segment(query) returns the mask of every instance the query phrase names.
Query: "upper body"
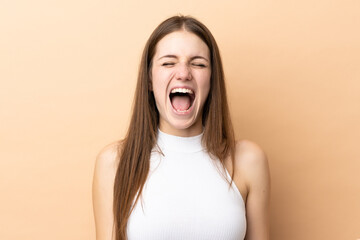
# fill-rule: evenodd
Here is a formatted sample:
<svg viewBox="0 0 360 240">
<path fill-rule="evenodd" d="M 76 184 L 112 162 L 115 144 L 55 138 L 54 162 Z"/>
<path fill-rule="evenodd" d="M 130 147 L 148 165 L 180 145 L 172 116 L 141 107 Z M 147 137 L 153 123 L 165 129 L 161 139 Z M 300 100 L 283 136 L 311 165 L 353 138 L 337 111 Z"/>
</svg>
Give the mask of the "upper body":
<svg viewBox="0 0 360 240">
<path fill-rule="evenodd" d="M 245 205 L 240 193 L 234 183 L 229 187 L 230 176 L 221 165 L 218 159 L 212 159 L 201 141 L 203 134 L 190 137 L 181 137 L 167 134 L 158 129 L 157 143 L 151 154 L 149 173 L 139 200 L 134 207 L 128 222 L 127 235 L 130 240 L 181 240 L 185 239 L 192 240 L 204 239 L 209 240 L 235 240 L 244 239 L 246 227 Z"/>
<path fill-rule="evenodd" d="M 246 209 L 246 240 L 269 240 L 269 208 L 270 180 L 268 162 L 264 151 L 254 142 L 247 140 L 235 141 L 228 110 L 222 65 L 219 51 L 215 41 L 209 30 L 203 24 L 191 17 L 176 16 L 166 20 L 158 26 L 150 37 L 144 49 L 135 96 L 134 108 L 127 136 L 124 141 L 112 143 L 104 148 L 97 157 L 93 182 L 93 203 L 95 219 L 97 240 L 110 240 L 115 234 L 117 239 L 124 239 L 126 232 L 126 214 L 130 212 L 131 199 L 135 191 L 134 184 L 145 184 L 148 171 L 151 151 L 156 144 L 155 139 L 157 129 L 169 135 L 184 137 L 197 136 L 203 132 L 202 138 L 207 150 L 223 160 L 224 166 L 230 174 L 234 171 L 233 180 L 241 195 Z M 113 224 L 117 230 L 113 235 Z"/>
<path fill-rule="evenodd" d="M 252 240 L 269 239 L 269 202 L 270 180 L 267 158 L 262 149 L 254 142 L 247 140 L 237 141 L 236 148 L 236 166 L 234 180 L 236 186 L 241 194 L 246 206 L 246 222 L 247 220 L 246 240 Z M 117 150 L 119 146 L 120 142 L 115 142 L 105 147 L 97 156 L 94 174 L 93 187 L 93 202 L 96 225 L 96 240 L 108 240 L 112 239 L 113 220 L 112 201 L 114 178 L 118 163 Z M 226 167 L 229 173 L 232 171 L 231 161 L 228 160 Z"/>
</svg>

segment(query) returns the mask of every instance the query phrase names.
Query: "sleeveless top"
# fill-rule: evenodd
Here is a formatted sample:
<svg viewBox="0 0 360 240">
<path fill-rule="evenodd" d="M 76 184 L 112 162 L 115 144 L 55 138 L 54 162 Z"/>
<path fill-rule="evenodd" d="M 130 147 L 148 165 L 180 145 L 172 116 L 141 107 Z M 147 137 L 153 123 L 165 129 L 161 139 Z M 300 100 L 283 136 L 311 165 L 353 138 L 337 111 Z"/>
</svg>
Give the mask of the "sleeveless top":
<svg viewBox="0 0 360 240">
<path fill-rule="evenodd" d="M 233 181 L 230 189 L 228 183 L 223 176 L 231 180 L 230 174 L 225 168 L 225 174 L 219 160 L 211 158 L 202 145 L 202 134 L 192 137 L 180 137 L 167 134 L 158 130 L 157 146 L 152 150 L 150 161 L 150 170 L 141 195 L 129 218 L 127 230 L 128 240 L 196 240 L 200 239 L 209 240 L 235 240 L 244 239 L 246 230 L 245 204 L 239 191 Z"/>
</svg>

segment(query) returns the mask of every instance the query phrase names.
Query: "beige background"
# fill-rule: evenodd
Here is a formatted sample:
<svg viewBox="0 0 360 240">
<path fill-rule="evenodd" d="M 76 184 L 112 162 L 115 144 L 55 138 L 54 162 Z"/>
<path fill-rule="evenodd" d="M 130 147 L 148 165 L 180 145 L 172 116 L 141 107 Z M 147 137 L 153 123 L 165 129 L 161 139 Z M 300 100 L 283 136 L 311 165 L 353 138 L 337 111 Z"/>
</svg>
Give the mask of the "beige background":
<svg viewBox="0 0 360 240">
<path fill-rule="evenodd" d="M 140 55 L 146 40 L 154 28 L 164 19 L 178 13 L 194 15 L 208 26 L 217 40 L 223 56 L 233 120 L 238 138 L 250 139 L 262 146 L 269 158 L 272 177 L 271 235 L 273 240 L 343 240 L 360 238 L 360 128 L 360 1 L 323 0 L 291 1 L 168 1 L 162 0 L 148 1 L 35 0 L 31 1 L 1 0 L 0 5 L 0 148 L 0 239 L 55 239 L 95 239 L 91 197 L 91 185 L 95 156 L 103 146 L 122 137 L 127 128 Z"/>
</svg>

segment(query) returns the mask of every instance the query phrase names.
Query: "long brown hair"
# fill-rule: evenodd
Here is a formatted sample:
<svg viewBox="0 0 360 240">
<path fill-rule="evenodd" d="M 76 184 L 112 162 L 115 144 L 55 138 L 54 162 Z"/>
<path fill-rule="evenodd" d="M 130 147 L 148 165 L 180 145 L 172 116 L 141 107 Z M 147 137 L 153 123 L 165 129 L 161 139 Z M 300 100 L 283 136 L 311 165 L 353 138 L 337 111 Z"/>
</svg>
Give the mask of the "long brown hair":
<svg viewBox="0 0 360 240">
<path fill-rule="evenodd" d="M 116 240 L 127 240 L 127 235 L 126 230 L 129 217 L 140 196 L 149 172 L 150 156 L 152 150 L 156 143 L 159 120 L 159 113 L 156 107 L 154 95 L 149 86 L 151 81 L 150 73 L 152 64 L 152 59 L 155 53 L 157 43 L 166 35 L 179 30 L 185 30 L 194 34 L 204 41 L 210 50 L 211 70 L 210 91 L 207 99 L 204 105 L 202 116 L 202 122 L 204 129 L 202 141 L 210 155 L 220 160 L 221 164 L 225 168 L 224 162 L 226 158 L 230 156 L 234 167 L 234 163 L 235 146 L 234 133 L 230 117 L 225 87 L 223 67 L 218 47 L 214 38 L 206 26 L 192 17 L 186 16 L 174 16 L 164 21 L 154 30 L 146 44 L 142 56 L 138 76 L 132 115 L 129 127 L 126 135 L 119 148 L 119 163 L 115 177 L 114 188 L 113 210 L 114 216 L 114 229 Z M 234 171 L 232 171 L 231 177 L 230 188 L 234 175 Z"/>
</svg>

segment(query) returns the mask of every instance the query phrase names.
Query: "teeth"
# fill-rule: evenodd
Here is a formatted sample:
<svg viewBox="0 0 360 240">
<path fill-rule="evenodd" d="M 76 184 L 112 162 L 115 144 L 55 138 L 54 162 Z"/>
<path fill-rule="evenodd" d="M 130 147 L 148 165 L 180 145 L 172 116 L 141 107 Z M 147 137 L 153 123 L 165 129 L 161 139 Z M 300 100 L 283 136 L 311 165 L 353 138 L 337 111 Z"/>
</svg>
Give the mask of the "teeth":
<svg viewBox="0 0 360 240">
<path fill-rule="evenodd" d="M 172 90 L 171 93 L 186 93 L 193 94 L 193 91 L 191 89 L 181 88 L 176 88 Z"/>
<path fill-rule="evenodd" d="M 189 110 L 190 109 L 186 110 L 175 110 L 180 113 L 188 112 Z"/>
</svg>

